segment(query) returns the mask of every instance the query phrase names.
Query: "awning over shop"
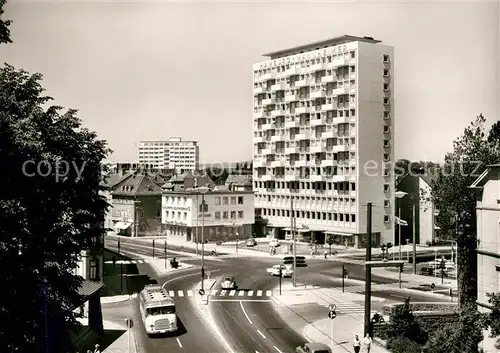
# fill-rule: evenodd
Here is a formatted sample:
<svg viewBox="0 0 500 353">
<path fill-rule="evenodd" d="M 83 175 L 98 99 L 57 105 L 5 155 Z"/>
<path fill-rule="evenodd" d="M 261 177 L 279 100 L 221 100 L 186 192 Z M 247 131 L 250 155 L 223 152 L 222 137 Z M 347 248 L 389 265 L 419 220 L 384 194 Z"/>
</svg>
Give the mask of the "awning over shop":
<svg viewBox="0 0 500 353">
<path fill-rule="evenodd" d="M 121 229 L 124 230 L 129 228 L 130 227 L 132 223 L 128 222 L 118 222 L 115 224 L 115 228 L 117 229 Z"/>
<path fill-rule="evenodd" d="M 298 233 L 304 233 L 309 232 L 312 230 L 308 229 L 299 228 L 294 231 Z M 283 230 L 287 232 L 290 232 L 291 230 L 291 228 L 284 228 Z"/>
<path fill-rule="evenodd" d="M 346 233 L 338 232 L 326 231 L 325 234 L 330 235 L 337 235 L 342 236 L 351 237 L 354 235 L 351 233 Z"/>
<path fill-rule="evenodd" d="M 403 226 L 408 226 L 408 225 L 407 221 L 403 220 L 398 217 L 395 217 L 395 224 Z"/>
</svg>

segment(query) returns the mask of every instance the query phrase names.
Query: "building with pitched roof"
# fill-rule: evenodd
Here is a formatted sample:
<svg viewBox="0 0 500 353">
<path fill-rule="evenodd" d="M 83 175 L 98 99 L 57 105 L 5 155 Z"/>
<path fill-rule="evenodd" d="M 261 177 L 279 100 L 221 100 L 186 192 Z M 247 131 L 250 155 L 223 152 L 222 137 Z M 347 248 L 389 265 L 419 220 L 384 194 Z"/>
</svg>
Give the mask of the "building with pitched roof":
<svg viewBox="0 0 500 353">
<path fill-rule="evenodd" d="M 249 175 L 243 175 L 231 174 L 233 175 L 229 175 L 225 182 L 225 184 L 228 188 L 229 190 L 234 191 L 252 191 L 253 187 L 252 182 L 252 177 Z"/>
<path fill-rule="evenodd" d="M 126 175 L 114 185 L 111 194 L 112 214 L 113 228 L 120 234 L 133 236 L 144 235 L 157 234 L 161 232 L 161 202 L 162 188 L 158 185 L 158 181 L 163 182 L 163 179 L 159 180 L 152 176 L 141 174 L 135 172 Z"/>
</svg>

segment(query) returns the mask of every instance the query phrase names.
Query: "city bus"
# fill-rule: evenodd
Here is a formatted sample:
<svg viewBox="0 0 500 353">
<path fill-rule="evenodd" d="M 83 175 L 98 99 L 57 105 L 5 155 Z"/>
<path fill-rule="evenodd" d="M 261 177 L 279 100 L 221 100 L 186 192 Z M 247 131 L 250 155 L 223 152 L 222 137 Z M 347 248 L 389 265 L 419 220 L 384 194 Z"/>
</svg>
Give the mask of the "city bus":
<svg viewBox="0 0 500 353">
<path fill-rule="evenodd" d="M 163 333 L 174 332 L 177 330 L 177 320 L 175 304 L 173 299 L 168 294 L 166 290 L 159 285 L 146 285 L 139 295 L 139 306 L 142 320 L 144 324 L 145 330 L 148 335 L 165 334 Z"/>
</svg>

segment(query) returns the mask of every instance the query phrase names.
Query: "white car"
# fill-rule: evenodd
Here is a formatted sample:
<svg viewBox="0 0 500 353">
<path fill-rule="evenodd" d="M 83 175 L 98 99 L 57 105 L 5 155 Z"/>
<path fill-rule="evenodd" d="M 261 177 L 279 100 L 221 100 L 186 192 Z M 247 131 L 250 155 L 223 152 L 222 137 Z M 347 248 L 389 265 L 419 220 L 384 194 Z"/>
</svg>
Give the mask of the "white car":
<svg viewBox="0 0 500 353">
<path fill-rule="evenodd" d="M 225 277 L 222 282 L 221 284 L 221 288 L 224 289 L 235 289 L 236 287 L 236 283 L 234 279 L 234 277 Z"/>
<path fill-rule="evenodd" d="M 281 269 L 281 276 L 284 277 L 292 277 L 293 273 L 293 270 L 283 265 L 275 265 L 271 268 L 268 268 L 267 271 L 271 276 L 279 276 L 280 274 L 280 267 Z"/>
<path fill-rule="evenodd" d="M 280 243 L 278 239 L 274 238 L 270 240 L 269 245 L 271 247 L 276 247 L 280 246 Z"/>
</svg>

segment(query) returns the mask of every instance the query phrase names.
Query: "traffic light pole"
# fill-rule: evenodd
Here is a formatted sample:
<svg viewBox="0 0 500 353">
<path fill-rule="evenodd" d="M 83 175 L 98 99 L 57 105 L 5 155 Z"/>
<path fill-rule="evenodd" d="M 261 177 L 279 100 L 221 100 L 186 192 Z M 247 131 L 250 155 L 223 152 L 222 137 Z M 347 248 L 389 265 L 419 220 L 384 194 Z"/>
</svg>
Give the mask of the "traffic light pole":
<svg viewBox="0 0 500 353">
<path fill-rule="evenodd" d="M 367 264 L 365 267 L 366 274 L 365 277 L 365 305 L 364 336 L 369 334 L 371 338 L 371 324 L 370 320 L 371 310 L 371 267 Z M 366 261 L 371 261 L 371 257 L 372 223 L 372 203 L 367 203 L 367 219 L 366 252 Z"/>
<path fill-rule="evenodd" d="M 280 264 L 279 275 L 279 295 L 283 294 L 282 293 L 282 269 Z"/>
<path fill-rule="evenodd" d="M 416 224 L 415 220 L 416 214 L 416 208 L 415 203 L 412 207 L 413 219 L 412 225 L 413 231 L 412 230 L 413 238 L 413 253 L 412 260 L 413 270 L 413 274 L 416 275 L 417 274 L 416 257 L 416 233 L 415 235 Z"/>
<path fill-rule="evenodd" d="M 153 239 L 152 242 L 152 253 L 153 253 L 152 257 L 155 258 L 155 239 Z"/>
<path fill-rule="evenodd" d="M 118 246 L 118 258 L 120 262 L 120 294 L 122 294 L 123 290 L 123 270 L 122 257 L 120 253 L 120 249 L 121 245 L 120 242 L 120 238 L 118 238 L 118 243 L 117 248 Z"/>
<path fill-rule="evenodd" d="M 342 266 L 342 291 L 344 294 L 345 284 L 345 269 L 343 264 Z"/>
</svg>

